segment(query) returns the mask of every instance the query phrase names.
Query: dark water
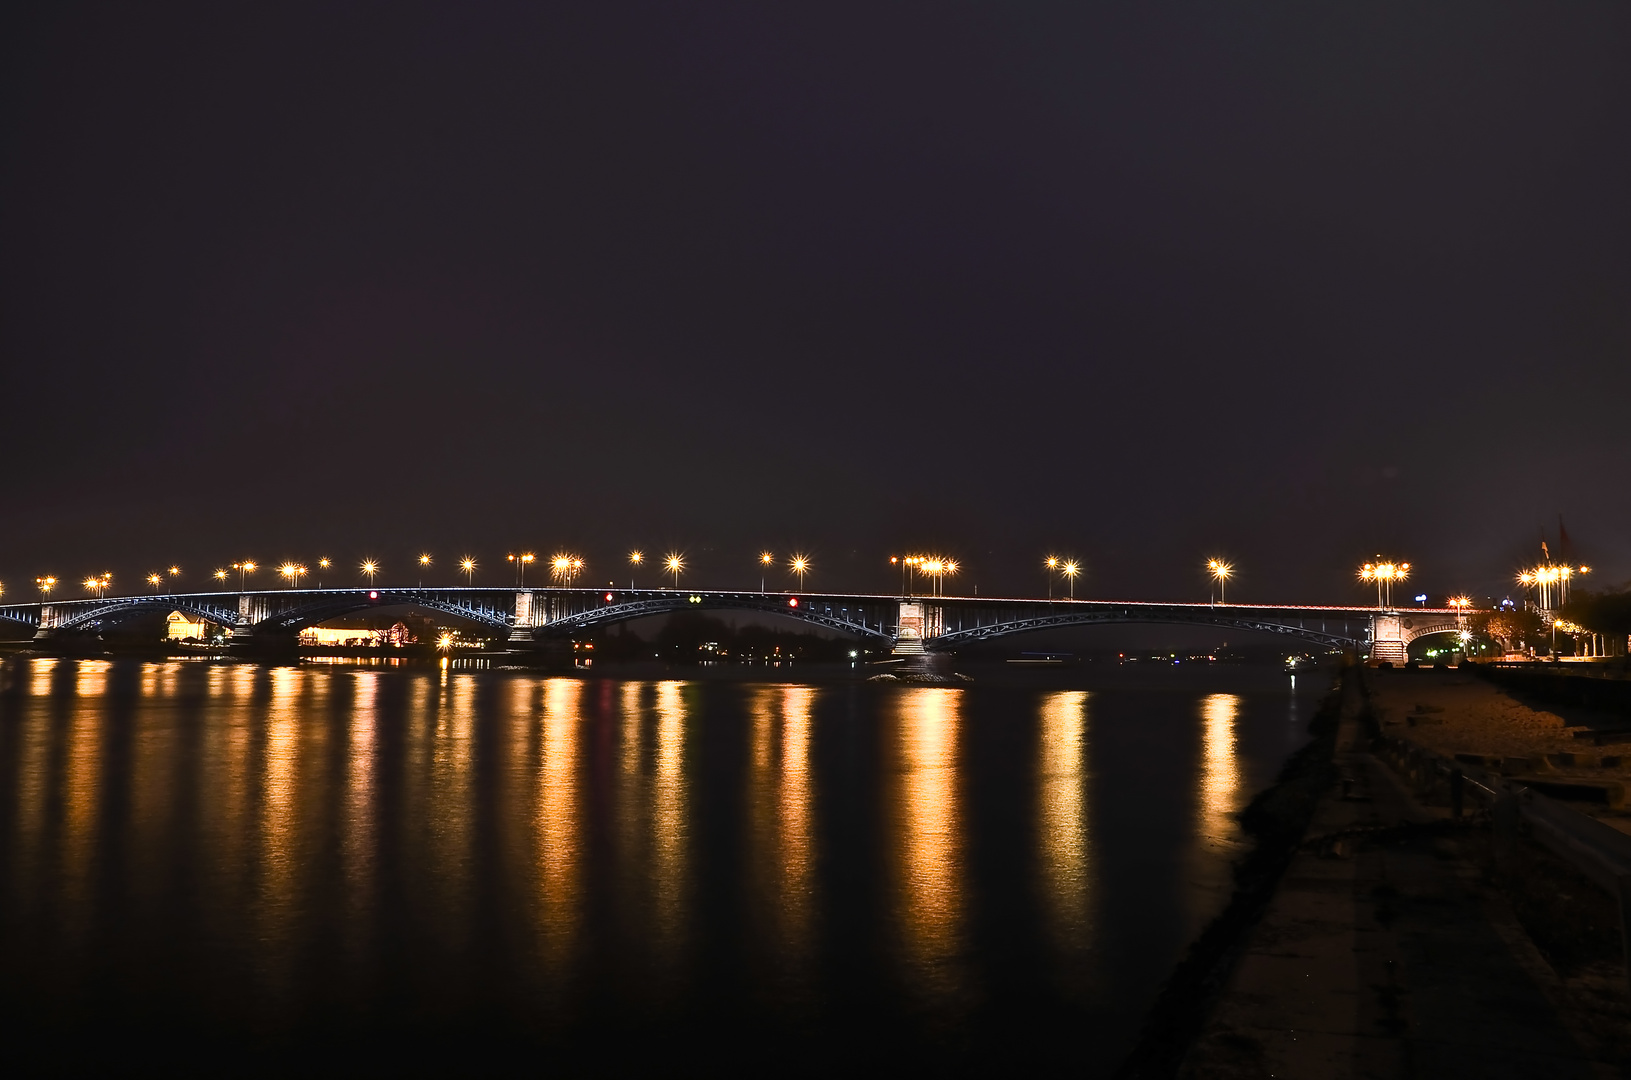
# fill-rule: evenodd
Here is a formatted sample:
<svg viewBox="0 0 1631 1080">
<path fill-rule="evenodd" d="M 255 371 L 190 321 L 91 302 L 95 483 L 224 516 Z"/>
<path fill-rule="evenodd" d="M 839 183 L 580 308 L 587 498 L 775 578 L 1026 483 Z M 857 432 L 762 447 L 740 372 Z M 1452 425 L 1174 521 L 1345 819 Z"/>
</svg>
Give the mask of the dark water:
<svg viewBox="0 0 1631 1080">
<path fill-rule="evenodd" d="M 1144 1011 L 1188 940 L 1226 899 L 1239 810 L 1300 742 L 1326 679 L 1242 668 L 1120 669 L 1082 676 L 1084 690 L 753 684 L 317 667 L 36 660 L 10 662 L 0 677 L 0 993 L 8 1054 L 92 1067 L 159 1056 L 179 1069 L 221 1066 L 381 1071 L 515 1065 L 527 1071 L 632 1071 L 653 1066 L 816 1072 L 893 1062 L 914 1071 L 1002 1066 L 1105 1072 L 1128 1050 Z"/>
</svg>

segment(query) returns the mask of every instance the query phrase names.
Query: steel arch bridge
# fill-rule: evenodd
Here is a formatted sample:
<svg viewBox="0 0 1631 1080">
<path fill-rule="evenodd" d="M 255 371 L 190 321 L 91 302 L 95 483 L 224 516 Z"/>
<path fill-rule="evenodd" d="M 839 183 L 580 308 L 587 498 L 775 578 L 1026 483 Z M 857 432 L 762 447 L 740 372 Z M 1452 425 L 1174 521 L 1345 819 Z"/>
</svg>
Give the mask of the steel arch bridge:
<svg viewBox="0 0 1631 1080">
<path fill-rule="evenodd" d="M 783 617 L 898 651 L 948 651 L 1036 631 L 1122 623 L 1164 623 L 1279 635 L 1324 648 L 1352 648 L 1370 653 L 1373 659 L 1403 660 L 1410 640 L 1462 628 L 1465 613 L 1452 609 L 1387 610 L 1341 606 L 1236 604 L 965 597 L 907 597 L 873 594 L 772 593 L 745 591 L 655 589 L 516 588 L 478 587 L 296 589 L 131 595 L 0 606 L 0 619 L 34 628 L 37 641 L 101 636 L 159 613 L 176 611 L 229 629 L 233 646 L 294 640 L 303 628 L 372 609 L 407 606 L 467 621 L 507 635 L 512 648 L 521 649 L 634 619 L 692 611 L 753 613 Z"/>
</svg>

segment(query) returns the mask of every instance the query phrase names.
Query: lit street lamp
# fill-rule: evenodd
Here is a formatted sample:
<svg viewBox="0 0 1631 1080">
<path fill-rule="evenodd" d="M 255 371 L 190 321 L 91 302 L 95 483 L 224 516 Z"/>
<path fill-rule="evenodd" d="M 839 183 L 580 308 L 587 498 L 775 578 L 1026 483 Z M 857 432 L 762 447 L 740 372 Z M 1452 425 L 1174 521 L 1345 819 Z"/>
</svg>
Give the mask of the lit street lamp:
<svg viewBox="0 0 1631 1080">
<path fill-rule="evenodd" d="M 1410 563 L 1383 561 L 1378 557 L 1378 561 L 1364 563 L 1360 568 L 1358 576 L 1361 581 L 1376 583 L 1378 591 L 1378 608 L 1391 607 L 1391 588 L 1395 582 L 1401 582 L 1407 579 L 1410 568 Z"/>
<path fill-rule="evenodd" d="M 331 563 L 327 557 L 323 557 L 318 560 L 319 574 L 317 585 L 318 588 L 322 588 L 322 571 L 326 571 L 330 567 Z"/>
<path fill-rule="evenodd" d="M 292 562 L 287 562 L 279 568 L 278 572 L 290 582 L 292 588 L 298 588 L 299 578 L 308 572 L 306 566 Z"/>
<path fill-rule="evenodd" d="M 372 586 L 379 569 L 377 562 L 371 559 L 365 559 L 360 565 L 360 572 L 368 578 L 370 586 Z"/>
<path fill-rule="evenodd" d="M 168 570 L 171 581 L 171 591 L 173 595 L 175 591 L 174 586 L 174 580 L 179 577 L 182 569 L 178 566 L 172 565 Z"/>
<path fill-rule="evenodd" d="M 773 556 L 771 552 L 766 551 L 761 553 L 759 559 L 761 566 L 761 594 L 766 593 L 766 572 L 773 561 Z"/>
<path fill-rule="evenodd" d="M 220 584 L 224 587 L 224 582 L 227 576 L 227 570 L 223 569 L 217 569 L 213 575 Z"/>
<path fill-rule="evenodd" d="M 460 565 L 461 572 L 465 573 L 467 577 L 467 586 L 473 585 L 473 573 L 477 566 L 476 560 L 472 557 L 466 556 L 461 560 Z"/>
<path fill-rule="evenodd" d="M 1045 567 L 1047 571 L 1048 598 L 1051 602 L 1052 594 L 1053 576 L 1059 565 L 1060 560 L 1055 556 L 1050 555 L 1045 560 Z"/>
<path fill-rule="evenodd" d="M 567 587 L 571 587 L 576 577 L 583 567 L 583 560 L 579 557 L 563 553 L 553 558 L 551 565 L 551 574 L 555 579 L 564 583 Z"/>
<path fill-rule="evenodd" d="M 432 563 L 432 557 L 427 553 L 421 555 L 418 560 L 420 568 L 420 575 L 418 579 L 418 587 L 422 588 L 424 572 Z"/>
<path fill-rule="evenodd" d="M 1232 564 L 1222 560 L 1214 558 L 1209 560 L 1207 566 L 1208 571 L 1218 588 L 1217 603 L 1226 603 L 1226 582 L 1233 572 Z"/>
<path fill-rule="evenodd" d="M 518 555 L 514 554 L 507 555 L 507 559 L 516 565 L 517 573 L 517 586 L 524 586 L 524 575 L 526 566 L 534 561 L 536 556 L 529 552 Z"/>
<path fill-rule="evenodd" d="M 44 576 L 36 579 L 36 584 L 41 594 L 41 601 L 42 605 L 48 600 L 48 596 L 57 583 L 57 579 L 52 576 Z"/>
<path fill-rule="evenodd" d="M 789 568 L 799 577 L 799 586 L 801 593 L 803 590 L 804 578 L 810 567 L 810 560 L 804 555 L 795 555 L 790 559 Z"/>
<path fill-rule="evenodd" d="M 163 579 L 161 575 L 155 572 L 150 574 L 146 580 L 153 588 L 156 596 L 159 591 L 159 587 L 162 583 Z"/>
<path fill-rule="evenodd" d="M 666 560 L 666 569 L 674 575 L 674 587 L 678 589 L 679 577 L 681 572 L 684 568 L 685 564 L 682 556 L 676 553 L 670 553 Z"/>
<path fill-rule="evenodd" d="M 250 560 L 246 560 L 242 562 L 232 564 L 232 568 L 236 570 L 240 573 L 240 592 L 244 591 L 245 583 L 245 575 L 254 572 L 257 568 L 256 563 Z"/>
<path fill-rule="evenodd" d="M 1080 571 L 1079 564 L 1073 560 L 1063 562 L 1061 571 L 1067 579 L 1069 583 L 1069 591 L 1070 599 L 1074 600 L 1074 582 Z"/>
<path fill-rule="evenodd" d="M 631 590 L 635 589 L 635 572 L 640 567 L 643 562 L 643 553 L 639 550 L 631 550 L 629 557 L 629 561 L 631 565 Z"/>
</svg>

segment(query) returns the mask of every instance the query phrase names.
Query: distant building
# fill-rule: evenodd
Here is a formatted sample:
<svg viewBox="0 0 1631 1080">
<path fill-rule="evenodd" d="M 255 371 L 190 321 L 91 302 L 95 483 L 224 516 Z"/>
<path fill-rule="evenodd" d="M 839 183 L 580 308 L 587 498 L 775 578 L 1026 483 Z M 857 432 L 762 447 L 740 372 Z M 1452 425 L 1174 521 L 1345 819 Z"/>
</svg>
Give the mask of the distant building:
<svg viewBox="0 0 1631 1080">
<path fill-rule="evenodd" d="M 300 632 L 299 644 L 303 646 L 358 647 L 400 647 L 417 643 L 418 637 L 404 622 L 398 622 L 386 629 L 373 629 L 358 627 L 307 627 Z"/>
<path fill-rule="evenodd" d="M 215 624 L 201 618 L 195 618 L 180 611 L 172 611 L 167 617 L 167 639 L 174 641 L 190 640 L 203 641 L 208 638 Z"/>
</svg>

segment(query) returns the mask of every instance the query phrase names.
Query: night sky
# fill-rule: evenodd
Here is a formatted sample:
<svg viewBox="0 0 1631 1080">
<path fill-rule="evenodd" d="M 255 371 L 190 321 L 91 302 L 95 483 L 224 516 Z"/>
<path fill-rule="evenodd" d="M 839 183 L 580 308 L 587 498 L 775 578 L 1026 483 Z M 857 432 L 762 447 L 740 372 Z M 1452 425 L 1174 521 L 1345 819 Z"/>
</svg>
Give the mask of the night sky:
<svg viewBox="0 0 1631 1080">
<path fill-rule="evenodd" d="M 1077 595 L 1205 599 L 1204 558 L 1233 558 L 1238 600 L 1367 602 L 1353 568 L 1376 553 L 1411 560 L 1421 589 L 1501 592 L 1562 518 L 1599 584 L 1631 576 L 1631 5 L 1351 4 L 1347 6 L 1088 5 L 452 5 L 35 5 L 0 25 L 0 578 L 12 600 L 46 571 L 69 580 L 110 568 L 122 586 L 177 561 L 195 585 L 232 559 L 382 558 L 388 583 L 412 581 L 411 556 L 432 551 L 445 578 L 466 551 L 500 584 L 507 550 L 581 551 L 591 579 L 626 579 L 625 552 L 685 550 L 697 585 L 756 585 L 759 550 L 812 555 L 811 589 L 891 589 L 890 554 L 930 549 L 962 560 L 958 591 L 1041 593 L 1046 553 L 1074 554 L 1088 566 Z"/>
</svg>

